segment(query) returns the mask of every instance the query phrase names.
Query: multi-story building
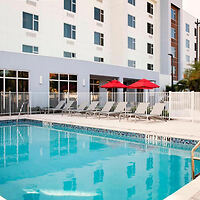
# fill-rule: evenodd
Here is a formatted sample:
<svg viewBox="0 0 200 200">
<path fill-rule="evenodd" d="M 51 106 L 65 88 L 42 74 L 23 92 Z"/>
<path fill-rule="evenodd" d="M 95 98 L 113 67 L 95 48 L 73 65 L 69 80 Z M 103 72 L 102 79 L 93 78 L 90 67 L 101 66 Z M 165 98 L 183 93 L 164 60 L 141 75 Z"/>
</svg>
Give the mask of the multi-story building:
<svg viewBox="0 0 200 200">
<path fill-rule="evenodd" d="M 111 0 L 107 1 L 103 0 L 84 1 L 68 0 L 63 0 L 59 1 L 53 0 L 49 2 L 36 0 L 24 0 L 20 1 L 6 0 L 0 0 L 0 92 L 29 92 L 94 92 L 105 91 L 98 86 L 109 80 L 116 79 L 127 84 L 131 83 L 144 77 L 161 85 L 161 91 L 170 81 L 171 65 L 169 53 L 174 53 L 174 76 L 175 80 L 181 79 L 186 64 L 194 60 L 195 52 L 194 45 L 195 41 L 194 30 L 194 18 L 182 10 L 182 0 L 126 0 Z"/>
</svg>

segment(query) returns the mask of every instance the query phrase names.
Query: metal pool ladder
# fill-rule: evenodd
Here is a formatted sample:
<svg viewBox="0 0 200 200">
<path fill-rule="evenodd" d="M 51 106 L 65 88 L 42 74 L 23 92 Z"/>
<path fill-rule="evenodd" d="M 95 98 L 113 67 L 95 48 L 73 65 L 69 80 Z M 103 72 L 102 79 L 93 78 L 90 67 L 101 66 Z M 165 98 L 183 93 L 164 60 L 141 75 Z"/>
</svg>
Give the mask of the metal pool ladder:
<svg viewBox="0 0 200 200">
<path fill-rule="evenodd" d="M 21 113 L 25 103 L 27 102 L 23 102 L 20 109 L 18 116 L 16 120 L 16 124 L 18 127 L 19 116 L 20 118 Z"/>
<path fill-rule="evenodd" d="M 191 153 L 192 168 L 192 178 L 193 180 L 200 175 L 200 173 L 199 173 L 195 175 L 195 162 L 193 161 L 198 160 L 200 161 L 200 157 L 195 157 L 194 154 L 196 150 L 200 147 L 200 141 L 199 141 L 192 150 Z"/>
</svg>

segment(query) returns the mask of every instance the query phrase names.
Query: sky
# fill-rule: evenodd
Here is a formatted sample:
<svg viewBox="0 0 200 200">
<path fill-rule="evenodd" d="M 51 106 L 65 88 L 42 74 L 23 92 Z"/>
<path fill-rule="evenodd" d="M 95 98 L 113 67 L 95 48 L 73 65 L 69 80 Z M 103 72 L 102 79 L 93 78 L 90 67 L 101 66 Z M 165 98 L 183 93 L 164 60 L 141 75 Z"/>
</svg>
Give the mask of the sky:
<svg viewBox="0 0 200 200">
<path fill-rule="evenodd" d="M 200 0 L 183 0 L 183 9 L 190 13 L 191 14 L 195 17 L 200 19 Z"/>
</svg>

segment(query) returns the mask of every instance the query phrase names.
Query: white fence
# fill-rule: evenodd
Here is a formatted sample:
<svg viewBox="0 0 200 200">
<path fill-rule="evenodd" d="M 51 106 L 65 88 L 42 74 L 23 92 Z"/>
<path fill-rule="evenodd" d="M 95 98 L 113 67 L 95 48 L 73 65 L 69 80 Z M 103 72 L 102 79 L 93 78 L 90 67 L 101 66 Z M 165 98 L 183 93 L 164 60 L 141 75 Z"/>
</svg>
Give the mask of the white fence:
<svg viewBox="0 0 200 200">
<path fill-rule="evenodd" d="M 155 103 L 160 102 L 165 103 L 165 111 L 163 111 L 163 116 L 167 118 L 182 119 L 197 121 L 200 121 L 200 92 L 136 92 L 110 92 L 88 93 L 33 93 L 15 93 L 10 92 L 6 93 L 0 93 L 0 115 L 7 115 L 18 114 L 21 107 L 24 102 L 24 106 L 22 110 L 23 113 L 33 114 L 34 113 L 41 113 L 45 110 L 56 106 L 60 100 L 65 100 L 66 102 L 69 100 L 74 100 L 74 108 L 81 104 L 83 102 L 87 102 L 88 104 L 92 101 L 99 101 L 101 107 L 108 101 L 120 102 L 123 101 L 127 102 L 127 110 L 131 110 L 134 111 L 140 102 L 149 102 L 149 112 Z"/>
</svg>

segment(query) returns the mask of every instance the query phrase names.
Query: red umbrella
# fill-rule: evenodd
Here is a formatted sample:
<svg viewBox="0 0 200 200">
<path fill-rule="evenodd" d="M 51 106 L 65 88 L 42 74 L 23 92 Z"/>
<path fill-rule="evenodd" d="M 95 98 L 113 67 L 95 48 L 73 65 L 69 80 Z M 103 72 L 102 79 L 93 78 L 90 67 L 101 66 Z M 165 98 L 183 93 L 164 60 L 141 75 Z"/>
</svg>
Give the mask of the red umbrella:
<svg viewBox="0 0 200 200">
<path fill-rule="evenodd" d="M 154 83 L 153 83 L 150 81 L 146 79 L 142 79 L 128 86 L 129 89 L 150 89 L 159 88 L 160 86 Z"/>
<path fill-rule="evenodd" d="M 103 88 L 126 88 L 128 87 L 117 80 L 113 80 L 109 82 L 102 86 L 100 87 Z"/>
</svg>

